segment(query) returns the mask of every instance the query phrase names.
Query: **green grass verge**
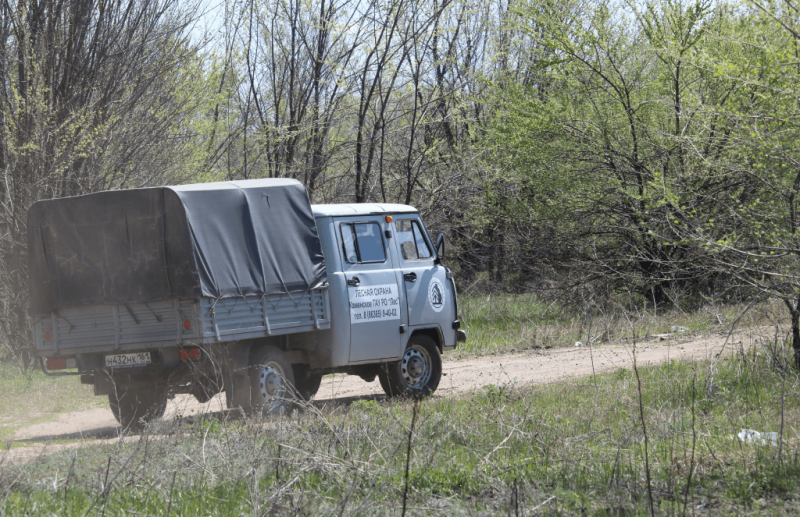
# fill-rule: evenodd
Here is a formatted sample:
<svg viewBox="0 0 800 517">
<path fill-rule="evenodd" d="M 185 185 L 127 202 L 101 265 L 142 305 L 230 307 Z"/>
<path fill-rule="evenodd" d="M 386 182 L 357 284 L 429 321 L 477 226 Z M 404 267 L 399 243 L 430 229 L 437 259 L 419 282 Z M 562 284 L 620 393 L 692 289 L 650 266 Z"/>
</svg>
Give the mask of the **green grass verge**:
<svg viewBox="0 0 800 517">
<path fill-rule="evenodd" d="M 7 363 L 0 362 L 0 434 L 0 441 L 10 438 L 16 430 L 25 426 L 53 420 L 63 413 L 73 411 L 79 411 L 107 406 L 107 399 L 95 397 L 92 386 L 81 385 L 77 376 L 50 377 L 38 370 L 32 370 L 21 374 L 19 369 Z"/>
<path fill-rule="evenodd" d="M 574 345 L 578 341 L 598 344 L 631 339 L 631 328 L 636 328 L 639 337 L 673 333 L 673 327 L 683 327 L 686 333 L 700 332 L 729 331 L 732 323 L 740 317 L 736 328 L 789 324 L 789 316 L 781 302 L 766 302 L 750 308 L 745 313 L 746 305 L 707 306 L 688 312 L 675 307 L 652 310 L 652 306 L 636 311 L 612 303 L 603 312 L 593 305 L 584 315 L 557 302 L 544 302 L 535 295 L 500 294 L 488 296 L 464 296 L 459 298 L 459 313 L 468 337 L 467 342 L 458 346 L 454 356 L 470 356 Z"/>
<path fill-rule="evenodd" d="M 288 417 L 230 422 L 209 416 L 153 426 L 151 434 L 114 443 L 67 450 L 24 463 L 0 466 L 0 513 L 4 515 L 134 515 L 318 515 L 399 515 L 403 499 L 407 443 L 414 402 L 361 400 L 334 408 L 311 408 Z M 501 514 L 584 515 L 649 515 L 644 435 L 640 419 L 638 382 L 634 371 L 622 370 L 575 382 L 532 387 L 490 386 L 468 395 L 435 398 L 421 402 L 411 448 L 407 515 Z M 718 364 L 673 362 L 639 369 L 655 513 L 659 515 L 737 514 L 788 515 L 800 513 L 800 382 L 794 370 L 784 377 L 766 347 L 743 356 L 724 358 Z M 779 433 L 783 416 L 782 448 L 770 444 L 742 443 L 736 436 L 742 428 Z"/>
</svg>

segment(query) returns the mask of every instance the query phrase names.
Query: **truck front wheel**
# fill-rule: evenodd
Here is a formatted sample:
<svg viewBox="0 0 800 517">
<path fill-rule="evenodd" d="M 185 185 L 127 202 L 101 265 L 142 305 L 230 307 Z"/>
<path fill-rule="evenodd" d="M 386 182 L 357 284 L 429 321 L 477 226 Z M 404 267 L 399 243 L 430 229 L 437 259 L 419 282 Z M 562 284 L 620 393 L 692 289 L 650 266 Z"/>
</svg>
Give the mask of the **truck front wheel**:
<svg viewBox="0 0 800 517">
<path fill-rule="evenodd" d="M 441 355 L 435 342 L 428 335 L 418 334 L 411 338 L 404 354 L 400 361 L 388 363 L 381 368 L 379 378 L 382 387 L 387 395 L 391 397 L 399 396 L 421 398 L 432 394 L 438 387 L 442 374 L 442 366 Z"/>
<path fill-rule="evenodd" d="M 293 402 L 291 386 L 294 386 L 294 378 L 292 366 L 284 353 L 276 347 L 267 345 L 260 347 L 254 351 L 251 360 L 250 374 L 251 378 L 251 396 L 253 412 L 267 414 L 285 414 L 291 409 Z"/>
<path fill-rule="evenodd" d="M 108 395 L 110 407 L 115 418 L 125 430 L 140 431 L 144 423 L 159 419 L 164 415 L 168 397 L 166 391 L 152 388 L 131 388 L 119 387 Z"/>
</svg>

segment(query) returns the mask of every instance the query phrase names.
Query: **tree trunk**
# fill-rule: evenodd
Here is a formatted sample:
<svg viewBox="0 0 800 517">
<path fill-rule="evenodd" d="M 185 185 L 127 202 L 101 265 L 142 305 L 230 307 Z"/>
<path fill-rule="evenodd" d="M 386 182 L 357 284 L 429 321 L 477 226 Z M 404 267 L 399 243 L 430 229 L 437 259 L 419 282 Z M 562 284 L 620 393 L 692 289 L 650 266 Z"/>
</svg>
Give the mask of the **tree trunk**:
<svg viewBox="0 0 800 517">
<path fill-rule="evenodd" d="M 792 342 L 794 354 L 794 360 L 796 368 L 800 369 L 800 297 L 791 313 L 792 335 Z"/>
<path fill-rule="evenodd" d="M 792 345 L 794 353 L 794 361 L 796 368 L 800 369 L 800 292 L 795 302 L 788 298 L 782 298 L 789 311 L 791 319 L 792 333 Z"/>
</svg>

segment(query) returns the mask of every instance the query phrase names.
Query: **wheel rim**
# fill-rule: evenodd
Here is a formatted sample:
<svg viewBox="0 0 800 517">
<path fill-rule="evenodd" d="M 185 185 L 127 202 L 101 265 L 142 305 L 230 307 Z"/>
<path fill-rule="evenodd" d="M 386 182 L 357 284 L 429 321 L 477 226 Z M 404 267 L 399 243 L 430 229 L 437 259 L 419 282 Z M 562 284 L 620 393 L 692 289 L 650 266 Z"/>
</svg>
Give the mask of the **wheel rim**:
<svg viewBox="0 0 800 517">
<path fill-rule="evenodd" d="M 414 344 L 413 346 L 406 351 L 401 362 L 401 371 L 406 384 L 412 389 L 418 389 L 426 385 L 431 378 L 432 362 L 430 356 L 427 350 Z"/>
<path fill-rule="evenodd" d="M 262 366 L 258 372 L 258 387 L 256 395 L 262 407 L 266 410 L 273 410 L 281 407 L 286 399 L 286 392 L 284 382 L 285 376 L 283 370 L 280 365 L 274 362 L 270 362 Z"/>
</svg>

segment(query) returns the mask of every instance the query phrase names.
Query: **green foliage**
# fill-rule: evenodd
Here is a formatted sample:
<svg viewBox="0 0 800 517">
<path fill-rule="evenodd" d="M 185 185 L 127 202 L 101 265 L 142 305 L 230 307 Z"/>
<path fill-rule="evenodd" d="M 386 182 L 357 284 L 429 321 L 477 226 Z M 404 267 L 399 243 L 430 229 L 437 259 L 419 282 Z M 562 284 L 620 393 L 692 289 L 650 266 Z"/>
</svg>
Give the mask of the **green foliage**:
<svg viewBox="0 0 800 517">
<path fill-rule="evenodd" d="M 794 87 L 800 78 L 795 57 L 796 18 L 778 4 L 768 3 L 761 8 L 697 1 L 657 0 L 614 7 L 602 2 L 552 2 L 515 4 L 519 19 L 512 29 L 528 34 L 534 46 L 527 64 L 532 78 L 524 82 L 494 82 L 490 91 L 497 110 L 486 136 L 487 166 L 496 172 L 487 181 L 487 194 L 500 196 L 480 220 L 509 219 L 528 233 L 529 244 L 521 251 L 529 260 L 554 266 L 550 273 L 565 276 L 570 283 L 596 282 L 653 295 L 661 304 L 669 300 L 664 290 L 682 285 L 696 292 L 707 292 L 717 284 L 792 298 L 800 289 L 792 272 L 797 269 L 797 204 L 796 141 L 800 113 Z"/>
<path fill-rule="evenodd" d="M 428 493 L 434 496 L 449 497 L 455 496 L 460 497 L 478 496 L 485 488 L 476 479 L 472 472 L 457 467 L 452 469 L 444 470 L 432 469 L 410 474 L 409 479 L 409 485 L 416 490 Z"/>
<path fill-rule="evenodd" d="M 369 414 L 377 412 L 379 409 L 379 404 L 374 400 L 357 400 L 351 404 L 350 409 L 354 410 Z"/>
<path fill-rule="evenodd" d="M 505 387 L 492 384 L 483 387 L 482 390 L 475 395 L 477 401 L 487 406 L 498 407 L 511 400 L 511 394 L 509 389 Z"/>
</svg>

